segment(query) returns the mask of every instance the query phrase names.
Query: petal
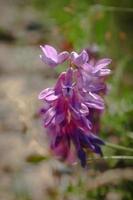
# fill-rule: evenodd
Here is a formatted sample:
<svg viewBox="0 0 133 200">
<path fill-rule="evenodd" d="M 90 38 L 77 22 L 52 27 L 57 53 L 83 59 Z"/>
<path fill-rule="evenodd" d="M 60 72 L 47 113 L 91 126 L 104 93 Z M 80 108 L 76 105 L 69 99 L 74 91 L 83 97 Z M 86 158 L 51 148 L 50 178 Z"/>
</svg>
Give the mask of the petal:
<svg viewBox="0 0 133 200">
<path fill-rule="evenodd" d="M 103 68 L 104 68 L 111 63 L 112 60 L 107 58 L 103 59 L 100 59 L 96 64 L 94 68 L 93 73 L 95 73 Z"/>
<path fill-rule="evenodd" d="M 55 48 L 49 45 L 45 45 L 44 47 L 42 46 L 40 46 L 42 50 L 46 57 L 51 58 L 51 60 L 55 61 L 56 63 L 57 61 L 57 56 L 58 56 L 57 52 Z"/>
<path fill-rule="evenodd" d="M 94 108 L 99 110 L 103 110 L 104 108 L 104 104 L 96 102 L 87 102 L 86 105 L 90 108 Z"/>
<path fill-rule="evenodd" d="M 60 124 L 64 119 L 65 118 L 65 114 L 63 113 L 59 114 L 57 114 L 55 118 L 55 122 L 56 124 Z"/>
<path fill-rule="evenodd" d="M 50 66 L 51 67 L 56 67 L 58 65 L 57 61 L 52 60 L 52 59 L 47 57 L 44 55 L 40 55 L 40 57 L 44 63 Z"/>
<path fill-rule="evenodd" d="M 65 85 L 68 86 L 72 86 L 72 83 L 73 79 L 72 81 L 73 75 L 73 69 L 71 68 L 69 68 L 66 73 L 65 80 Z"/>
<path fill-rule="evenodd" d="M 79 132 L 79 138 L 81 142 L 81 145 L 84 147 L 90 148 L 93 152 L 94 149 L 94 146 L 89 140 L 87 135 L 80 130 L 79 130 L 78 134 Z"/>
<path fill-rule="evenodd" d="M 64 62 L 64 61 L 68 59 L 69 55 L 70 54 L 66 51 L 62 52 L 58 55 L 58 63 L 60 63 L 60 64 Z"/>
<path fill-rule="evenodd" d="M 86 154 L 84 150 L 83 149 L 79 149 L 81 150 L 78 150 L 77 155 L 78 153 L 78 158 L 80 159 L 81 165 L 83 168 L 86 166 Z"/>
<path fill-rule="evenodd" d="M 86 63 L 82 65 L 82 69 L 87 73 L 92 73 L 92 72 L 94 68 L 91 64 L 87 63 Z"/>
<path fill-rule="evenodd" d="M 89 94 L 93 99 L 98 100 L 102 102 L 103 102 L 103 99 L 101 98 L 102 97 L 94 93 L 90 92 L 89 93 Z"/>
<path fill-rule="evenodd" d="M 70 57 L 73 62 L 78 56 L 78 54 L 77 53 L 73 51 L 73 53 L 72 51 Z"/>
<path fill-rule="evenodd" d="M 74 64 L 78 65 L 76 66 L 81 66 L 88 61 L 88 55 L 86 51 L 84 49 L 77 57 L 77 54 L 73 53 L 73 57 L 74 59 L 73 60 Z"/>
<path fill-rule="evenodd" d="M 99 95 L 89 92 L 89 95 L 86 95 L 86 105 L 91 108 L 93 108 L 100 109 L 100 110 L 104 109 L 104 101 L 103 100 Z"/>
<path fill-rule="evenodd" d="M 88 115 L 89 114 L 89 110 L 87 106 L 85 104 L 81 103 L 80 113 L 84 115 Z"/>
<path fill-rule="evenodd" d="M 54 94 L 54 93 L 51 94 L 45 97 L 45 100 L 48 102 L 52 102 L 58 99 L 59 97 L 59 96 Z"/>
<path fill-rule="evenodd" d="M 56 114 L 55 109 L 56 108 L 52 107 L 50 108 L 49 108 L 47 112 L 45 114 L 43 120 L 44 118 L 44 123 L 45 127 L 49 126 L 54 118 Z"/>
<path fill-rule="evenodd" d="M 94 145 L 95 149 L 94 147 L 94 151 L 96 154 L 100 154 L 102 157 L 103 154 L 101 149 L 100 146 L 96 145 Z"/>
<path fill-rule="evenodd" d="M 79 117 L 81 117 L 79 112 L 70 104 L 69 107 L 73 117 L 77 120 L 81 118 Z"/>
<path fill-rule="evenodd" d="M 52 146 L 52 149 L 56 155 L 62 158 L 67 159 L 68 153 L 69 155 L 70 147 L 70 142 L 69 138 L 68 138 L 64 136 L 63 138 L 62 136 L 62 139 L 60 137 L 59 141 L 61 139 L 61 141 L 56 142 L 58 143 L 57 147 L 55 146 L 56 147 Z"/>
<path fill-rule="evenodd" d="M 100 72 L 99 76 L 105 76 L 110 74 L 111 72 L 111 70 L 109 69 L 102 69 Z"/>
<path fill-rule="evenodd" d="M 54 148 L 58 146 L 62 140 L 63 138 L 63 136 L 57 135 L 55 139 Z"/>
<path fill-rule="evenodd" d="M 57 94 L 61 94 L 62 92 L 62 82 L 63 84 L 65 80 L 65 76 L 66 72 L 62 72 L 58 78 L 57 82 L 54 89 L 55 91 L 56 96 Z"/>
<path fill-rule="evenodd" d="M 45 97 L 49 95 L 54 93 L 53 89 L 51 88 L 45 88 L 47 89 L 42 90 L 38 96 L 38 99 L 42 100 L 40 99 L 45 99 Z"/>
<path fill-rule="evenodd" d="M 99 145 L 104 145 L 105 144 L 104 141 L 97 136 L 92 133 L 88 133 L 90 134 L 87 136 L 90 141 L 95 144 L 95 143 Z"/>
<path fill-rule="evenodd" d="M 83 128 L 91 130 L 92 129 L 92 125 L 91 122 L 85 117 L 83 115 L 80 121 L 83 127 Z"/>
<path fill-rule="evenodd" d="M 62 86 L 63 94 L 65 97 L 72 97 L 73 92 L 73 88 L 68 86 Z"/>
</svg>

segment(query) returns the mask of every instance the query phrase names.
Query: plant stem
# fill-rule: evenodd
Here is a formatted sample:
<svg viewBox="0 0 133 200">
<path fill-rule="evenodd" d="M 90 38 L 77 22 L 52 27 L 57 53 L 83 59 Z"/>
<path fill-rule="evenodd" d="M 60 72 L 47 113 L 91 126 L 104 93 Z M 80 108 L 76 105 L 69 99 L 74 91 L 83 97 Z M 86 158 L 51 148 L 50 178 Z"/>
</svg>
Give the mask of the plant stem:
<svg viewBox="0 0 133 200">
<path fill-rule="evenodd" d="M 105 142 L 105 145 L 108 147 L 117 149 L 127 151 L 133 152 L 133 149 L 131 148 L 125 147 L 120 145 L 114 144 L 107 142 Z"/>
<path fill-rule="evenodd" d="M 94 160 L 98 160 L 102 159 L 104 160 L 113 159 L 117 159 L 115 160 L 119 159 L 126 160 L 124 159 L 129 160 L 133 160 L 133 156 L 119 155 L 117 156 L 104 156 L 100 158 L 101 157 L 95 158 L 89 158 L 88 161 Z"/>
</svg>

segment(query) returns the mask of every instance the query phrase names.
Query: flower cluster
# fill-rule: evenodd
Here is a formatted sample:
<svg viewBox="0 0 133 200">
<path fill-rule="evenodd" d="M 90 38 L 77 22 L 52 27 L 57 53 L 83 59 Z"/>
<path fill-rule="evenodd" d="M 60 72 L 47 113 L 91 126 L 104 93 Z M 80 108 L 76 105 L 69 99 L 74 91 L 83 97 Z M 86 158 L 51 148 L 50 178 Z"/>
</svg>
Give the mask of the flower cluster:
<svg viewBox="0 0 133 200">
<path fill-rule="evenodd" d="M 47 129 L 48 137 L 49 135 L 52 150 L 56 155 L 65 160 L 72 161 L 77 157 L 78 157 L 81 163 L 82 167 L 85 167 L 87 161 L 86 155 L 90 153 L 94 153 L 102 155 L 101 146 L 105 143 L 98 137 L 99 127 L 99 117 L 104 109 L 104 102 L 100 94 L 104 95 L 106 91 L 105 76 L 109 75 L 111 70 L 106 67 L 111 63 L 111 59 L 107 59 L 107 58 L 96 61 L 89 59 L 89 56 L 86 50 L 84 50 L 79 54 L 73 51 L 74 52 L 69 53 L 66 51 L 59 53 L 52 46 L 46 45 L 45 46 L 41 46 L 42 52 L 41 58 L 43 62 L 51 67 L 55 67 L 62 63 L 66 61 L 69 63 L 67 71 L 61 73 L 54 87 L 45 89 L 40 93 L 38 98 L 43 101 L 44 105 L 40 112 L 44 125 Z"/>
</svg>

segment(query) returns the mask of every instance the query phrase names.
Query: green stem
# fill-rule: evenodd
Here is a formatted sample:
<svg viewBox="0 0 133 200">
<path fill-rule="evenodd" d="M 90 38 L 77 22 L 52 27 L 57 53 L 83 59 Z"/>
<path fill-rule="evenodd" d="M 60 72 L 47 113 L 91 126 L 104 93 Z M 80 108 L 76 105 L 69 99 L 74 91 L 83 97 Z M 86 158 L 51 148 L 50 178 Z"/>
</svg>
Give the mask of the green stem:
<svg viewBox="0 0 133 200">
<path fill-rule="evenodd" d="M 120 159 L 125 160 L 125 159 L 129 160 L 133 160 L 133 156 L 130 156 L 121 155 L 117 156 L 105 156 L 102 158 L 106 160 L 109 159 Z"/>
<path fill-rule="evenodd" d="M 131 148 L 125 147 L 120 145 L 114 144 L 107 142 L 105 142 L 105 145 L 108 147 L 117 149 L 127 151 L 133 152 L 133 149 Z"/>
<path fill-rule="evenodd" d="M 119 155 L 117 156 L 106 156 L 95 158 L 90 158 L 86 159 L 89 161 L 96 160 L 103 160 L 101 159 L 105 160 L 109 160 L 111 159 L 120 160 L 118 159 L 126 160 L 124 159 L 129 160 L 133 160 L 133 156 Z"/>
</svg>

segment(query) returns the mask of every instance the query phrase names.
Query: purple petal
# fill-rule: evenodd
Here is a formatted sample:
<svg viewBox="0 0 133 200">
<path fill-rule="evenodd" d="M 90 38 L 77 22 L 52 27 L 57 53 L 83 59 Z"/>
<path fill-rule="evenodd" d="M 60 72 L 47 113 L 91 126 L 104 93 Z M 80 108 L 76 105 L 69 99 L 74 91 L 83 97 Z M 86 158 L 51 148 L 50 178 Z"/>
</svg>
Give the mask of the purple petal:
<svg viewBox="0 0 133 200">
<path fill-rule="evenodd" d="M 100 154 L 102 157 L 103 154 L 101 149 L 100 146 L 96 145 L 94 145 L 95 149 L 94 147 L 94 151 L 96 154 Z"/>
<path fill-rule="evenodd" d="M 57 114 L 55 118 L 55 122 L 56 124 L 60 124 L 64 119 L 65 117 L 64 113 L 60 113 L 62 114 Z"/>
<path fill-rule="evenodd" d="M 82 65 L 82 69 L 87 73 L 92 73 L 92 72 L 94 68 L 91 64 L 87 63 L 86 63 Z"/>
<path fill-rule="evenodd" d="M 111 70 L 109 69 L 103 69 L 101 70 L 99 75 L 101 76 L 105 76 L 110 74 L 111 72 Z"/>
<path fill-rule="evenodd" d="M 85 104 L 81 103 L 80 113 L 84 115 L 88 115 L 89 114 L 89 110 L 87 106 Z"/>
<path fill-rule="evenodd" d="M 73 92 L 73 88 L 69 86 L 62 86 L 63 95 L 66 97 L 72 97 Z"/>
<path fill-rule="evenodd" d="M 107 58 L 103 59 L 100 59 L 96 64 L 94 68 L 93 73 L 95 73 L 105 67 L 110 64 L 112 60 Z"/>
<path fill-rule="evenodd" d="M 60 63 L 60 64 L 64 62 L 64 61 L 68 59 L 69 55 L 70 54 L 66 51 L 62 52 L 58 55 L 58 63 Z"/>
<path fill-rule="evenodd" d="M 65 82 L 65 86 L 72 86 L 72 83 L 73 79 L 72 81 L 73 76 L 73 72 L 72 68 L 69 68 L 66 73 Z"/>
<path fill-rule="evenodd" d="M 58 99 L 59 97 L 59 96 L 54 94 L 54 93 L 51 94 L 45 97 L 45 100 L 48 102 L 52 102 Z"/>
<path fill-rule="evenodd" d="M 56 49 L 51 46 L 47 45 L 43 46 L 40 46 L 41 50 L 42 48 L 43 54 L 39 56 L 41 57 L 39 58 L 43 59 L 41 60 L 50 66 L 53 67 L 57 66 L 58 62 L 58 55 Z"/>
<path fill-rule="evenodd" d="M 71 54 L 71 58 L 74 64 L 78 66 L 81 66 L 88 61 L 88 55 L 86 51 L 84 49 L 79 55 L 75 52 L 72 52 Z"/>
<path fill-rule="evenodd" d="M 83 115 L 80 121 L 83 127 L 85 127 L 90 130 L 91 128 L 92 130 L 92 126 L 91 122 L 85 117 Z"/>
<path fill-rule="evenodd" d="M 86 154 L 84 150 L 83 149 L 79 149 L 81 150 L 78 150 L 77 155 L 78 153 L 78 157 L 80 160 L 82 168 L 83 167 L 87 166 L 86 165 Z"/>
<path fill-rule="evenodd" d="M 63 138 L 63 136 L 58 135 L 55 139 L 54 148 L 56 148 L 60 143 Z"/>
<path fill-rule="evenodd" d="M 92 150 L 93 151 L 94 150 L 94 146 L 88 138 L 89 137 L 85 134 L 81 132 L 83 131 L 79 130 L 78 134 L 79 132 L 79 138 L 81 142 L 81 144 L 83 147 L 87 147 L 86 146 Z"/>
<path fill-rule="evenodd" d="M 49 95 L 54 93 L 53 89 L 51 88 L 46 88 L 48 89 L 43 89 L 45 90 L 41 91 L 38 97 L 38 99 L 41 99 L 39 100 L 44 99 L 45 99 L 45 97 Z"/>
<path fill-rule="evenodd" d="M 104 109 L 104 105 L 103 104 L 99 104 L 95 102 L 96 103 L 92 102 L 89 102 L 85 104 L 90 108 L 94 108 L 96 109 L 103 110 Z"/>
<path fill-rule="evenodd" d="M 59 64 L 53 60 L 52 59 L 47 57 L 44 55 L 40 55 L 40 57 L 44 63 L 50 66 L 51 67 L 55 67 Z"/>
<path fill-rule="evenodd" d="M 72 51 L 70 57 L 73 62 L 78 56 L 78 54 L 77 53 L 73 51 L 73 53 Z"/>
<path fill-rule="evenodd" d="M 103 102 L 103 99 L 101 98 L 102 97 L 94 93 L 90 92 L 89 93 L 89 94 L 92 98 L 101 102 Z"/>
<path fill-rule="evenodd" d="M 48 108 L 50 109 L 45 113 L 44 119 L 43 117 L 44 121 L 45 127 L 49 126 L 54 118 L 56 114 L 55 109 L 53 106 L 52 108 Z"/>
<path fill-rule="evenodd" d="M 49 45 L 45 45 L 44 47 L 42 46 L 40 46 L 43 52 L 46 57 L 51 58 L 51 60 L 55 61 L 56 63 L 57 61 L 57 57 L 58 55 L 56 49 Z"/>
<path fill-rule="evenodd" d="M 80 117 L 81 117 L 79 112 L 70 104 L 69 107 L 71 112 L 73 116 L 76 120 L 80 119 Z"/>
<path fill-rule="evenodd" d="M 91 108 L 94 108 L 102 110 L 104 109 L 104 101 L 103 100 L 99 95 L 89 92 L 89 94 L 86 99 L 86 105 Z"/>
<path fill-rule="evenodd" d="M 62 90 L 62 83 L 64 83 L 65 79 L 66 72 L 62 72 L 59 77 L 55 86 L 54 91 L 55 89 L 55 94 L 58 95 L 56 94 L 61 94 Z"/>
<path fill-rule="evenodd" d="M 104 145 L 104 141 L 97 136 L 92 133 L 88 133 L 90 134 L 87 136 L 90 141 L 95 144 L 95 143 L 99 145 Z"/>
</svg>

